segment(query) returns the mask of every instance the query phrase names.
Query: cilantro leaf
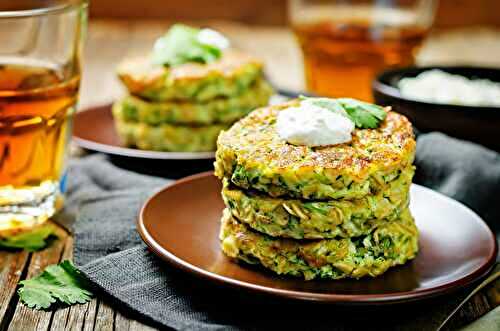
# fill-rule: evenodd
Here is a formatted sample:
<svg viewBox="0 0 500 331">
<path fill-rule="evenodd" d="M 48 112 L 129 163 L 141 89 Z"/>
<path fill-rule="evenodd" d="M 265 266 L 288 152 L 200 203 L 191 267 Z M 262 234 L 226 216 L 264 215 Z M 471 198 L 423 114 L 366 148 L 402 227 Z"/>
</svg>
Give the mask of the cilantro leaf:
<svg viewBox="0 0 500 331">
<path fill-rule="evenodd" d="M 331 111 L 338 114 L 348 117 L 347 113 L 346 112 L 340 103 L 337 99 L 327 98 L 306 97 L 301 95 L 299 98 L 303 100 L 303 101 L 312 105 L 320 107 Z"/>
<path fill-rule="evenodd" d="M 70 305 L 78 303 L 86 303 L 92 298 L 93 294 L 89 291 L 90 285 L 86 279 L 74 266 L 70 261 L 66 260 L 57 265 L 50 265 L 39 275 L 33 278 L 19 282 L 21 286 L 18 291 L 21 301 L 29 307 L 37 309 L 45 309 L 58 300 L 63 303 Z"/>
<path fill-rule="evenodd" d="M 358 128 L 376 128 L 380 125 L 378 124 L 385 119 L 387 115 L 383 107 L 376 105 L 353 99 L 347 98 L 340 98 L 337 99 Z"/>
<path fill-rule="evenodd" d="M 305 102 L 334 112 L 346 116 L 352 120 L 358 128 L 377 128 L 381 122 L 385 119 L 387 115 L 383 107 L 365 102 L 349 98 L 340 98 L 336 99 L 328 98 L 315 98 L 300 96 L 299 98 Z"/>
<path fill-rule="evenodd" d="M 213 45 L 201 42 L 198 37 L 201 30 L 199 29 L 180 24 L 176 24 L 171 27 L 167 33 L 156 41 L 153 51 L 153 63 L 166 66 L 174 66 L 188 62 L 210 63 L 220 58 L 222 53 L 221 49 Z"/>
<path fill-rule="evenodd" d="M 31 231 L 8 237 L 2 238 L 0 240 L 0 248 L 26 249 L 28 251 L 36 251 L 46 247 L 49 241 L 50 237 L 55 237 L 55 227 L 49 224 L 35 229 Z"/>
</svg>

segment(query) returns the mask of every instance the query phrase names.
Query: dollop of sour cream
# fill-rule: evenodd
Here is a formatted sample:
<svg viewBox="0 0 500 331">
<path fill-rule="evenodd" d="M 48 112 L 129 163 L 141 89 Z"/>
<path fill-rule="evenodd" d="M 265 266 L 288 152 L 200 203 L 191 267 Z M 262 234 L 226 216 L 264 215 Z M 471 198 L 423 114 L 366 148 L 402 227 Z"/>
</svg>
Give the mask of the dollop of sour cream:
<svg viewBox="0 0 500 331">
<path fill-rule="evenodd" d="M 280 111 L 277 118 L 277 131 L 281 139 L 282 139 L 293 145 L 300 145 L 314 147 L 341 144 L 351 141 L 355 126 L 354 122 L 345 115 L 340 112 L 335 112 L 315 105 L 305 100 L 297 107 L 293 107 Z"/>
<path fill-rule="evenodd" d="M 469 79 L 463 76 L 452 74 L 439 70 L 434 69 L 422 72 L 417 76 L 413 78 L 404 78 L 399 81 L 398 86 L 403 96 L 407 98 L 426 102 L 473 106 L 487 106 L 500 107 L 500 82 L 495 82 L 485 79 Z"/>
<path fill-rule="evenodd" d="M 230 41 L 223 35 L 217 31 L 207 28 L 205 28 L 200 30 L 200 31 L 197 35 L 197 40 L 201 43 L 206 45 L 210 45 L 219 48 L 221 51 L 230 47 Z"/>
</svg>

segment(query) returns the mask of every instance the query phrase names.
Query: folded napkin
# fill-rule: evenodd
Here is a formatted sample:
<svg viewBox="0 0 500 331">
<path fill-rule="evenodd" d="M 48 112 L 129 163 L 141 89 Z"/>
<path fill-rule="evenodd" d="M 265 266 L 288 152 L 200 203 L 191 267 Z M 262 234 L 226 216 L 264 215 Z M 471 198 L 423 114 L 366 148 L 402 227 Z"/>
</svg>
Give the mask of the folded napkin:
<svg viewBox="0 0 500 331">
<path fill-rule="evenodd" d="M 168 183 L 168 180 L 136 174 L 114 167 L 104 155 L 93 155 L 73 162 L 70 167 L 66 207 L 60 218 L 74 219 L 73 228 L 75 237 L 74 252 L 75 262 L 101 292 L 100 295 L 110 298 L 136 317 L 159 327 L 169 327 L 180 330 L 281 329 L 319 329 L 338 330 L 362 328 L 367 329 L 383 329 L 426 330 L 435 329 L 462 297 L 463 293 L 443 297 L 419 304 L 409 304 L 390 307 L 345 307 L 285 301 L 216 286 L 199 280 L 164 263 L 149 252 L 135 231 L 135 223 L 140 208 L 146 198 Z M 500 209 L 498 205 L 500 193 L 500 155 L 477 145 L 454 139 L 438 133 L 431 133 L 418 136 L 415 182 L 430 187 L 462 202 L 472 208 L 486 220 L 492 228 L 499 232 Z"/>
</svg>

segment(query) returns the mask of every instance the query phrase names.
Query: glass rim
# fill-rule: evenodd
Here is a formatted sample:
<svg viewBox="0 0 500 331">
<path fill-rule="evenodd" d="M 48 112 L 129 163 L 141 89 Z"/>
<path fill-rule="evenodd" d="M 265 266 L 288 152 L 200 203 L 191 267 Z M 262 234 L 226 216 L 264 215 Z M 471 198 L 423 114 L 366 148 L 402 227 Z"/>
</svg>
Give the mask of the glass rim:
<svg viewBox="0 0 500 331">
<path fill-rule="evenodd" d="M 52 6 L 32 9 L 14 10 L 0 11 L 0 19 L 23 18 L 48 15 L 60 13 L 70 11 L 79 8 L 88 7 L 88 0 L 70 0 L 65 3 L 60 4 Z"/>
</svg>

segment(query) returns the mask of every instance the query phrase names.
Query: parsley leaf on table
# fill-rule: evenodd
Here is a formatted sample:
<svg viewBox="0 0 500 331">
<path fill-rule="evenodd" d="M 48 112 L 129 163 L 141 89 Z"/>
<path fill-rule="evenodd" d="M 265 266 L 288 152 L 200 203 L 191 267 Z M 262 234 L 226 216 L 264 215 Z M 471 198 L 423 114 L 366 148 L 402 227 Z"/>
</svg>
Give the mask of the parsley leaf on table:
<svg viewBox="0 0 500 331">
<path fill-rule="evenodd" d="M 63 303 L 71 305 L 78 303 L 86 303 L 91 299 L 93 294 L 88 290 L 90 286 L 88 282 L 85 278 L 74 266 L 70 261 L 66 260 L 57 265 L 50 265 L 39 275 L 33 278 L 19 282 L 21 286 L 18 291 L 21 301 L 29 307 L 37 309 L 45 309 L 58 300 Z"/>
<path fill-rule="evenodd" d="M 27 232 L 3 238 L 0 238 L 0 248 L 26 249 L 28 251 L 36 251 L 46 247 L 48 243 L 50 237 L 55 237 L 55 232 L 56 228 L 51 224 L 39 227 Z"/>
</svg>

